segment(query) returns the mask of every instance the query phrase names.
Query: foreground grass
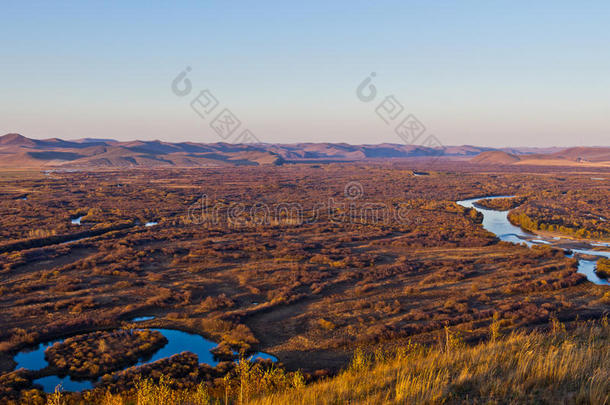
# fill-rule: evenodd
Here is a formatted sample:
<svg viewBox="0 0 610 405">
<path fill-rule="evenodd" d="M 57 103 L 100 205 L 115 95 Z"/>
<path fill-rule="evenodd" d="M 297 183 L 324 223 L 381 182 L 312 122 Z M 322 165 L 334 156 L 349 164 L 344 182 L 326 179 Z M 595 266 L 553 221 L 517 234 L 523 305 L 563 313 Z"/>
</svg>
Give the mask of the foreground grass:
<svg viewBox="0 0 610 405">
<path fill-rule="evenodd" d="M 582 324 L 568 333 L 557 322 L 550 332 L 516 333 L 471 347 L 463 346 L 448 333 L 443 348 L 427 348 L 415 345 L 406 346 L 390 356 L 380 351 L 370 355 L 358 350 L 349 368 L 335 377 L 307 385 L 299 384 L 275 384 L 269 376 L 252 376 L 248 367 L 243 373 L 235 376 L 235 384 L 222 395 L 214 399 L 208 390 L 202 386 L 196 391 L 177 391 L 170 389 L 168 383 L 154 384 L 147 382 L 139 383 L 137 391 L 128 396 L 107 395 L 100 400 L 103 405 L 212 404 L 324 404 L 504 403 L 561 403 L 608 404 L 610 393 L 610 328 L 606 319 L 599 323 Z M 268 383 L 260 385 L 265 377 Z"/>
<path fill-rule="evenodd" d="M 330 380 L 310 385 L 301 389 L 264 396 L 251 402 L 259 404 L 323 404 L 346 403 L 354 404 L 421 403 L 517 403 L 527 402 L 607 404 L 610 393 L 610 370 L 609 327 L 605 325 L 582 327 L 572 333 L 558 332 L 547 334 L 514 334 L 505 339 L 485 343 L 469 348 L 456 347 L 443 350 L 416 349 L 398 354 L 390 359 L 379 361 L 371 366 L 356 359 L 351 369 Z"/>
</svg>

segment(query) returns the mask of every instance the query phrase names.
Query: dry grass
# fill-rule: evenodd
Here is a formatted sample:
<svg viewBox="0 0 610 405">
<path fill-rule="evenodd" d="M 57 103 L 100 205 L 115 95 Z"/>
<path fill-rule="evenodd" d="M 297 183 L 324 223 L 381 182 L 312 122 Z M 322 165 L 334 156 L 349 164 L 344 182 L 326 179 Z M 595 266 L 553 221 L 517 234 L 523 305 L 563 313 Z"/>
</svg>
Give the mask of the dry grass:
<svg viewBox="0 0 610 405">
<path fill-rule="evenodd" d="M 503 340 L 481 344 L 474 347 L 449 350 L 426 350 L 418 349 L 400 354 L 390 360 L 378 362 L 365 369 L 351 369 L 330 380 L 310 385 L 302 389 L 265 396 L 253 402 L 257 404 L 324 404 L 347 403 L 353 404 L 428 403 L 578 403 L 604 404 L 608 403 L 610 392 L 610 351 L 608 347 L 610 329 L 607 325 L 583 328 L 572 334 L 560 333 L 548 335 L 537 333 L 527 334 L 514 334 Z"/>
<path fill-rule="evenodd" d="M 469 347 L 458 344 L 444 344 L 442 348 L 427 348 L 417 345 L 404 347 L 390 356 L 379 351 L 372 355 L 358 350 L 348 369 L 333 378 L 303 386 L 299 384 L 274 389 L 272 382 L 267 388 L 259 387 L 258 395 L 248 401 L 243 395 L 244 390 L 250 391 L 248 387 L 241 387 L 239 378 L 226 384 L 232 388 L 228 394 L 215 400 L 201 387 L 196 391 L 172 391 L 165 382 L 159 385 L 141 384 L 138 391 L 131 398 L 109 395 L 100 402 L 105 405 L 142 404 L 181 404 L 246 403 L 263 405 L 300 404 L 338 404 L 503 403 L 553 403 L 607 404 L 610 396 L 610 328 L 606 319 L 599 324 L 584 324 L 569 333 L 557 321 L 551 332 L 514 333 L 507 337 Z"/>
</svg>

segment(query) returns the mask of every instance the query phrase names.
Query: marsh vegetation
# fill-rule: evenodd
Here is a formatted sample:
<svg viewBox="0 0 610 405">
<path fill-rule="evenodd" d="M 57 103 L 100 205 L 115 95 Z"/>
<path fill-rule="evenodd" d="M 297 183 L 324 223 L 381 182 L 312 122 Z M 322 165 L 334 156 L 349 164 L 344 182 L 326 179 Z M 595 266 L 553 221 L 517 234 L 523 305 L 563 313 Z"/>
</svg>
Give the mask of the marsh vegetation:
<svg viewBox="0 0 610 405">
<path fill-rule="evenodd" d="M 608 289 L 588 282 L 578 271 L 578 261 L 552 246 L 529 248 L 501 241 L 481 226 L 482 217 L 476 211 L 456 204 L 456 200 L 487 195 L 518 195 L 525 200 L 510 212 L 527 212 L 528 207 L 552 207 L 551 220 L 579 224 L 592 232 L 603 232 L 603 221 L 585 215 L 585 210 L 606 218 L 608 189 L 586 181 L 597 174 L 548 168 L 541 172 L 528 168 L 471 170 L 458 166 L 426 168 L 427 176 L 413 176 L 414 166 L 369 163 L 252 167 L 55 173 L 0 179 L 0 235 L 0 323 L 0 372 L 13 393 L 41 392 L 31 385 L 36 376 L 27 371 L 14 371 L 14 354 L 37 343 L 75 335 L 91 336 L 77 344 L 83 360 L 66 366 L 91 373 L 91 355 L 97 357 L 100 339 L 92 334 L 124 328 L 169 328 L 197 334 L 219 343 L 218 353 L 229 360 L 237 353 L 243 356 L 262 350 L 280 359 L 275 366 L 287 374 L 301 370 L 306 381 L 345 369 L 358 347 L 392 351 L 406 344 L 435 345 L 449 327 L 469 347 L 488 338 L 490 325 L 495 324 L 506 334 L 547 328 L 556 319 L 569 325 L 579 319 L 601 319 L 610 304 Z M 110 369 L 101 377 L 104 387 L 117 395 L 141 375 L 157 378 L 175 368 L 175 378 L 185 389 L 223 377 L 235 367 L 228 361 L 212 366 L 195 365 L 188 354 L 169 360 L 130 369 L 120 376 Z M 293 207 L 298 202 L 302 217 L 285 210 L 260 222 L 260 207 Z M 400 216 L 384 221 L 372 215 L 370 207 L 384 207 Z M 346 184 L 357 181 L 363 192 L 354 197 L 345 193 Z M 577 211 L 571 210 L 577 198 L 589 196 Z M 81 226 L 70 225 L 70 219 L 82 216 Z M 131 318 L 155 317 L 133 324 Z M 15 204 L 15 198 L 26 194 L 28 198 Z"/>
</svg>

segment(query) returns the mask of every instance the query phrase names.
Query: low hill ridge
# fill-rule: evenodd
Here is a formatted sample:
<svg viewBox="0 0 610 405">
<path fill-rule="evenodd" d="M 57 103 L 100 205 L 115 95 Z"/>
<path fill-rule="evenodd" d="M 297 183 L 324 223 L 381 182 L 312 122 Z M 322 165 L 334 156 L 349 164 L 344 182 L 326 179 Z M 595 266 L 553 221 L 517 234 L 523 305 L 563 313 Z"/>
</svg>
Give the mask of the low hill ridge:
<svg viewBox="0 0 610 405">
<path fill-rule="evenodd" d="M 579 147 L 558 150 L 554 148 L 506 148 L 498 149 L 468 145 L 433 148 L 424 146 L 386 143 L 380 144 L 351 145 L 346 143 L 246 144 L 179 142 L 175 143 L 158 140 L 148 141 L 136 140 L 123 142 L 110 139 L 83 138 L 76 140 L 66 140 L 55 138 L 41 140 L 28 138 L 20 134 L 12 133 L 0 137 L 0 167 L 11 168 L 17 167 L 24 168 L 59 167 L 67 168 L 158 167 L 199 167 L 296 163 L 317 163 L 350 162 L 370 160 L 405 159 L 429 160 L 434 159 L 457 160 L 486 165 L 533 164 L 573 165 L 577 164 L 610 165 L 610 148 L 598 147 L 593 148 Z"/>
<path fill-rule="evenodd" d="M 488 164 L 511 164 L 521 161 L 520 157 L 513 154 L 502 151 L 485 151 L 473 158 L 471 162 L 477 163 Z"/>
</svg>

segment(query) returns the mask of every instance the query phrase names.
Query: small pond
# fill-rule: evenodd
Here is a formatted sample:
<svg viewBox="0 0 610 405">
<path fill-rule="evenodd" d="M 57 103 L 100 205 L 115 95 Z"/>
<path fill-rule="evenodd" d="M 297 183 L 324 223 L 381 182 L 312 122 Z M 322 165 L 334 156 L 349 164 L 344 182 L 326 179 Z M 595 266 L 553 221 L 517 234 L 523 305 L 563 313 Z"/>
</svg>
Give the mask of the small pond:
<svg viewBox="0 0 610 405">
<path fill-rule="evenodd" d="M 140 322 L 155 319 L 155 316 L 143 316 L 139 317 L 136 317 L 132 319 L 131 318 L 131 322 Z"/>
</svg>

